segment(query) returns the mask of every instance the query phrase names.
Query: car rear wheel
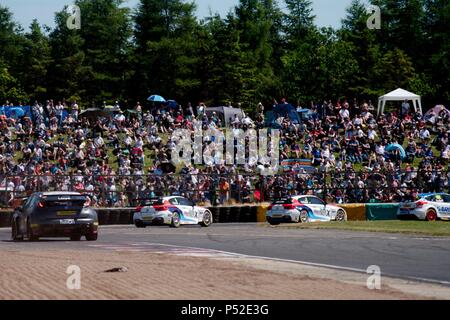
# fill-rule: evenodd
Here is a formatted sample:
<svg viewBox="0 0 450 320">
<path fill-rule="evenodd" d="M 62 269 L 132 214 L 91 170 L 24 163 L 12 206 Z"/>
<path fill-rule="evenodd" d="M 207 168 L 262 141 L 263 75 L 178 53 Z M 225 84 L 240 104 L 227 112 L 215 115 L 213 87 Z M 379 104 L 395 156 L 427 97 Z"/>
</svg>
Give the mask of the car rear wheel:
<svg viewBox="0 0 450 320">
<path fill-rule="evenodd" d="M 89 233 L 91 234 L 86 234 L 85 237 L 87 241 L 97 241 L 98 237 L 98 233 Z"/>
<path fill-rule="evenodd" d="M 435 210 L 431 209 L 427 211 L 426 216 L 426 220 L 429 221 L 436 221 L 437 219 L 437 214 Z"/>
<path fill-rule="evenodd" d="M 338 222 L 345 222 L 347 219 L 346 214 L 344 210 L 338 210 L 336 214 L 335 220 Z"/>
<path fill-rule="evenodd" d="M 308 210 L 301 210 L 300 215 L 300 221 L 303 223 L 308 223 L 310 220 L 309 215 L 307 211 Z"/>
<path fill-rule="evenodd" d="M 271 220 L 268 220 L 268 222 L 269 224 L 274 226 L 279 225 L 280 225 L 280 222 Z"/>
<path fill-rule="evenodd" d="M 135 226 L 138 228 L 146 228 L 145 224 L 141 221 L 135 221 Z"/>
<path fill-rule="evenodd" d="M 18 231 L 18 227 L 17 220 L 13 220 L 12 223 L 12 232 L 11 237 L 13 241 L 19 241 L 23 240 L 23 235 L 20 235 L 19 237 Z"/>
<path fill-rule="evenodd" d="M 207 211 L 206 211 L 203 216 L 203 221 L 199 224 L 203 227 L 209 227 L 212 223 L 212 216 L 211 212 Z"/>
<path fill-rule="evenodd" d="M 180 220 L 180 216 L 179 214 L 175 212 L 174 214 L 173 212 L 172 219 L 170 227 L 175 228 L 179 228 L 181 224 Z"/>
<path fill-rule="evenodd" d="M 34 234 L 32 229 L 30 221 L 28 219 L 27 226 L 27 237 L 28 241 L 38 241 L 39 239 L 39 237 Z"/>
<path fill-rule="evenodd" d="M 81 235 L 72 235 L 70 238 L 71 241 L 80 241 L 81 239 Z"/>
</svg>

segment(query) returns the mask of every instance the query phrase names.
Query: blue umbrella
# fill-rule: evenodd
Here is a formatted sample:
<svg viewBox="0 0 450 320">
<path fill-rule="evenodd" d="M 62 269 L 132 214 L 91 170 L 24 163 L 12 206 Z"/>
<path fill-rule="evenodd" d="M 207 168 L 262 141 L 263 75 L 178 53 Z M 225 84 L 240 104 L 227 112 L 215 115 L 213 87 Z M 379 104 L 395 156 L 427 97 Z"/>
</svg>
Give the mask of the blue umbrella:
<svg viewBox="0 0 450 320">
<path fill-rule="evenodd" d="M 20 117 L 19 118 L 24 116 L 25 115 L 25 111 L 22 108 L 18 107 L 13 107 L 15 108 L 11 108 L 9 111 L 11 115 L 15 115 L 16 117 Z"/>
<path fill-rule="evenodd" d="M 386 152 L 389 152 L 395 150 L 399 149 L 398 150 L 400 151 L 400 155 L 402 159 L 406 158 L 406 153 L 404 149 L 401 145 L 397 144 L 389 144 L 385 149 Z"/>
<path fill-rule="evenodd" d="M 170 107 L 170 108 L 177 109 L 178 107 L 178 103 L 176 101 L 172 100 L 168 100 L 167 102 L 166 100 L 166 105 Z"/>
<path fill-rule="evenodd" d="M 148 100 L 152 102 L 166 102 L 166 101 L 162 96 L 158 95 L 153 95 L 149 97 Z"/>
</svg>

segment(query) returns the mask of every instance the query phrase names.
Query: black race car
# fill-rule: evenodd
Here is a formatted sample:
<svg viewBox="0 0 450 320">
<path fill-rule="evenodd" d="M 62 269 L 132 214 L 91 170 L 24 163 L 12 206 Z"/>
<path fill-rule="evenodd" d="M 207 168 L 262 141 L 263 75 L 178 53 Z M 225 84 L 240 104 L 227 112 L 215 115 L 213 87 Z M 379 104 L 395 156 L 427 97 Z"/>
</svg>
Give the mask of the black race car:
<svg viewBox="0 0 450 320">
<path fill-rule="evenodd" d="M 87 241 L 96 241 L 98 237 L 98 217 L 95 210 L 86 206 L 88 198 L 84 195 L 74 192 L 43 192 L 35 193 L 25 200 L 22 207 L 15 209 L 12 218 L 12 239 L 16 241 L 26 239 L 30 241 L 37 241 L 41 237 L 69 237 L 73 241 L 80 241 L 82 236 L 85 236 Z"/>
</svg>

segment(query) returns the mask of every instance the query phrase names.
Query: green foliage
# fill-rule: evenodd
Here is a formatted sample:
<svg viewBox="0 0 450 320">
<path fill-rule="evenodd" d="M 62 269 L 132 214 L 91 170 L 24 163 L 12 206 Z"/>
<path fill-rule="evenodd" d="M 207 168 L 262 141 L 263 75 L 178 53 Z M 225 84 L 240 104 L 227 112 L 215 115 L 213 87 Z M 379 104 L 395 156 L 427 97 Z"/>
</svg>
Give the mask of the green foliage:
<svg viewBox="0 0 450 320">
<path fill-rule="evenodd" d="M 366 1 L 354 0 L 348 8 L 340 29 L 317 28 L 311 0 L 242 0 L 224 17 L 215 15 L 200 21 L 196 18 L 196 4 L 191 0 L 140 0 L 138 7 L 132 12 L 123 0 L 75 0 L 82 13 L 81 30 L 69 30 L 66 25 L 68 14 L 63 7 L 55 16 L 56 27 L 51 30 L 41 27 L 36 19 L 27 33 L 15 23 L 11 13 L 7 8 L 0 6 L 0 99 L 26 102 L 48 98 L 76 100 L 85 107 L 96 106 L 103 101 L 121 100 L 129 106 L 151 94 L 160 94 L 184 104 L 202 101 L 217 105 L 240 103 L 248 111 L 252 111 L 258 102 L 268 103 L 285 96 L 290 102 L 308 105 L 310 101 L 356 96 L 374 100 L 381 94 L 400 87 L 416 92 L 424 97 L 426 106 L 450 102 L 450 2 L 446 0 L 369 0 L 369 3 L 380 6 L 382 15 L 382 30 L 367 29 Z"/>
</svg>

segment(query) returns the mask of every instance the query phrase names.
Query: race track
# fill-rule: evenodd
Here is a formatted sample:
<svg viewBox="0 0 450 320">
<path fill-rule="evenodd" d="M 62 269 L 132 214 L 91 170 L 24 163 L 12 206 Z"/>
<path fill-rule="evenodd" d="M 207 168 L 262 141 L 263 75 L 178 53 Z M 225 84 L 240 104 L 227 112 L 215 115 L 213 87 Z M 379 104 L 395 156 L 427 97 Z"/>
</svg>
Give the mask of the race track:
<svg viewBox="0 0 450 320">
<path fill-rule="evenodd" d="M 206 255 L 223 254 L 239 254 L 292 261 L 301 263 L 325 265 L 332 268 L 365 272 L 368 266 L 375 265 L 380 267 L 382 275 L 437 283 L 450 286 L 450 238 L 439 238 L 408 235 L 327 230 L 299 230 L 271 227 L 264 224 L 216 224 L 207 229 L 195 226 L 186 226 L 179 229 L 172 229 L 168 227 L 151 227 L 144 229 L 137 229 L 133 226 L 106 226 L 100 228 L 99 240 L 95 242 L 71 242 L 64 239 L 51 239 L 38 242 L 10 242 L 10 229 L 0 229 L 0 250 L 4 249 L 19 250 L 25 247 L 29 250 L 73 249 L 82 250 L 118 250 L 134 252 L 176 252 L 187 255 L 191 253 L 202 253 Z"/>
</svg>

